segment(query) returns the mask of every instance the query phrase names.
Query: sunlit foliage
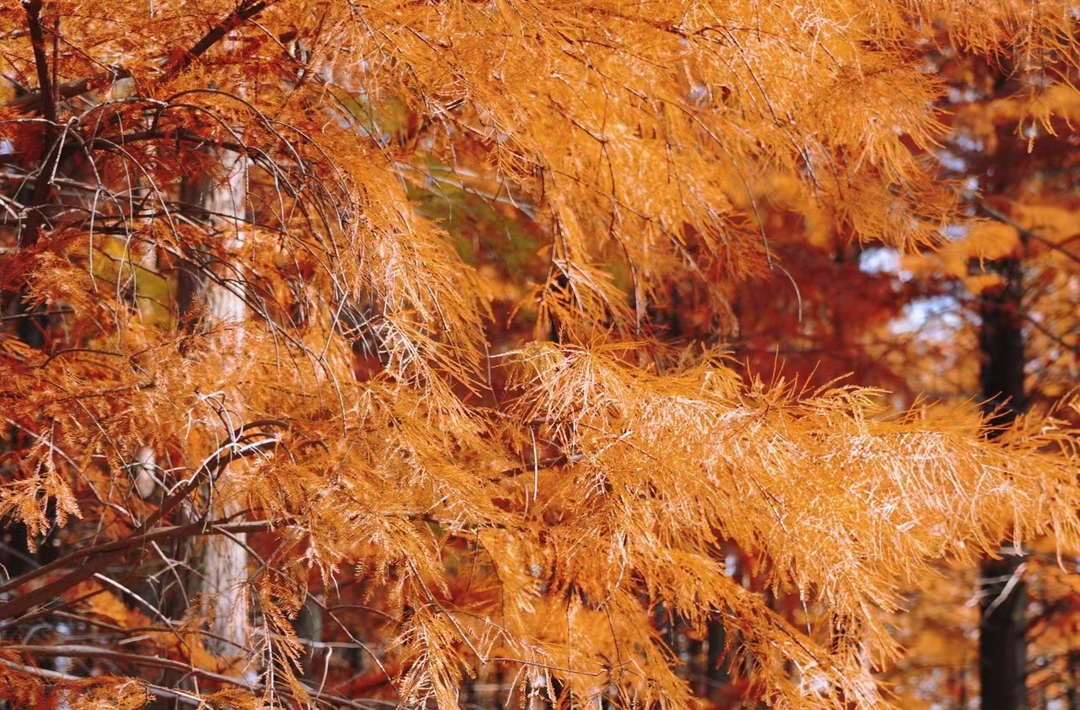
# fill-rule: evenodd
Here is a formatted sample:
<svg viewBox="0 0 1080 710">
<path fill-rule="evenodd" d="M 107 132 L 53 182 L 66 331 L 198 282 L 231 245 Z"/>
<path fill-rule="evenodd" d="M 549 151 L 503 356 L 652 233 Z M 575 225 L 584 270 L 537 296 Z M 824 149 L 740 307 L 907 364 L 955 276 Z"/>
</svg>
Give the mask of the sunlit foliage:
<svg viewBox="0 0 1080 710">
<path fill-rule="evenodd" d="M 693 700 L 657 619 L 676 620 L 698 636 L 716 620 L 729 629 L 727 654 L 753 696 L 777 708 L 872 708 L 888 698 L 871 675 L 900 651 L 885 617 L 938 560 L 973 560 L 1007 538 L 1080 543 L 1075 435 L 1059 420 L 1033 414 L 990 443 L 974 405 L 887 413 L 880 390 L 831 385 L 816 389 L 741 377 L 720 351 L 739 326 L 732 290 L 747 279 L 784 278 L 769 236 L 779 214 L 796 215 L 810 242 L 879 242 L 906 251 L 942 244 L 941 229 L 962 219 L 959 193 L 930 156 L 945 128 L 934 106 L 945 86 L 926 61 L 932 45 L 1014 62 L 1038 103 L 1012 120 L 1046 126 L 1071 90 L 1041 69 L 1077 62 L 1076 21 L 1059 3 L 843 2 L 800 4 L 741 2 L 152 2 L 3 0 L 0 70 L 10 87 L 0 110 L 0 159 L 9 188 L 0 197 L 4 448 L 0 512 L 27 531 L 35 559 L 1 587 L 0 690 L 25 704 L 80 696 L 85 707 L 138 707 L 152 697 L 227 707 L 353 705 L 368 694 L 455 709 L 471 675 L 500 673 L 523 703 L 688 709 Z M 246 643 L 213 632 L 221 607 L 198 589 L 212 541 L 246 546 L 247 570 L 229 590 L 250 601 Z M 670 287 L 691 282 L 713 342 L 677 342 L 660 315 L 678 310 Z M 728 574 L 721 549 L 729 543 L 751 559 L 767 590 L 799 600 L 803 617 L 794 622 Z M 365 660 L 332 668 L 333 648 L 356 649 Z M 225 318 L 222 298 L 241 303 Z"/>
</svg>

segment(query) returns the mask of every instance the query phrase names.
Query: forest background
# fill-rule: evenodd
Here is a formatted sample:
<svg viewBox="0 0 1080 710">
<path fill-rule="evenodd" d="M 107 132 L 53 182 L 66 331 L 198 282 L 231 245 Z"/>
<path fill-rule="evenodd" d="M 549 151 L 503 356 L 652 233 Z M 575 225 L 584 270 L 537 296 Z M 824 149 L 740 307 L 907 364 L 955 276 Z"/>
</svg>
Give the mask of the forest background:
<svg viewBox="0 0 1080 710">
<path fill-rule="evenodd" d="M 1078 350 L 1078 11 L 1067 2 L 617 2 L 148 2 L 5 0 L 0 5 L 0 230 L 3 574 L 0 617 L 0 707 L 543 707 L 1008 708 L 1080 708 L 1080 530 L 1075 388 Z"/>
</svg>

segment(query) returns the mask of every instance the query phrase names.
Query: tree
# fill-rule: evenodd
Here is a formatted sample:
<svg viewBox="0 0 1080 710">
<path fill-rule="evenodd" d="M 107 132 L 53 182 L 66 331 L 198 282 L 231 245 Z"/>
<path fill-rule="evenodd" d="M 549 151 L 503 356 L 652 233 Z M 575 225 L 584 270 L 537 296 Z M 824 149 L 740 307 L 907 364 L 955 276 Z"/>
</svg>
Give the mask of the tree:
<svg viewBox="0 0 1080 710">
<path fill-rule="evenodd" d="M 987 407 L 988 436 L 996 436 L 1015 414 L 1029 405 L 1048 412 L 1073 384 L 1068 374 L 1074 367 L 1075 309 L 1071 305 L 1076 258 L 1069 245 L 1073 233 L 1075 180 L 1069 148 L 1077 139 L 1070 125 L 1076 65 L 1066 53 L 1047 57 L 1039 72 L 1060 79 L 1042 83 L 1025 77 L 1021 60 L 1007 56 L 997 61 L 963 52 L 938 52 L 929 60 L 950 87 L 944 102 L 950 127 L 939 154 L 949 176 L 963 182 L 968 212 L 986 220 L 953 227 L 953 243 L 929 257 L 906 261 L 906 280 L 938 283 L 957 331 L 942 338 L 952 364 L 940 357 L 926 369 L 957 372 L 952 396 L 977 397 Z M 1066 664 L 1072 646 L 1058 635 L 1069 635 L 1072 594 L 1039 542 L 1019 555 L 987 561 L 982 605 L 989 613 L 977 626 L 982 646 L 983 707 L 1039 706 L 1065 697 L 1057 686 L 1072 673 Z M 1023 648 L 1031 638 L 1032 656 L 1025 666 Z M 1029 584 L 1037 591 L 1025 603 L 1023 589 Z M 1066 560 L 1076 551 L 1059 550 Z M 958 631 L 952 642 L 963 644 Z"/>
<path fill-rule="evenodd" d="M 872 2 L 791 9 L 753 4 L 349 3 L 158 3 L 145 7 L 32 0 L 4 6 L 4 74 L 16 89 L 0 112 L 0 145 L 13 189 L 5 198 L 3 393 L 8 413 L 0 512 L 27 526 L 31 548 L 50 532 L 60 556 L 4 583 L 2 687 L 15 702 L 137 707 L 148 701 L 353 705 L 357 695 L 392 691 L 403 704 L 456 707 L 468 674 L 504 673 L 534 703 L 686 707 L 691 697 L 660 627 L 677 623 L 697 634 L 722 621 L 729 668 L 749 682 L 748 694 L 776 707 L 871 707 L 882 699 L 871 673 L 898 653 L 886 621 L 903 588 L 941 559 L 972 560 L 1004 539 L 1052 534 L 1065 546 L 1078 543 L 1075 433 L 1053 418 L 1025 415 L 992 442 L 978 435 L 984 419 L 969 407 L 923 408 L 889 418 L 879 391 L 831 385 L 812 390 L 742 378 L 717 349 L 676 342 L 671 315 L 692 295 L 719 336 L 736 328 L 736 284 L 783 269 L 772 250 L 772 216 L 903 249 L 932 244 L 958 216 L 956 192 L 924 158 L 941 129 L 933 105 L 942 88 L 920 59 L 935 27 L 948 28 L 947 42 L 985 56 L 1076 56 L 1074 20 L 1054 6 Z M 240 639 L 220 624 L 224 606 L 189 583 L 216 567 L 193 563 L 225 539 L 248 552 L 231 588 L 251 589 L 250 633 L 239 661 L 221 648 Z M 800 602 L 798 625 L 725 573 L 722 545 L 740 548 L 773 594 Z M 316 684 L 296 674 L 304 649 L 294 621 L 326 664 Z M 243 318 L 223 318 L 212 304 L 214 289 L 243 301 Z M 337 643 L 369 655 L 335 665 Z M 226 208 L 205 195 L 243 194 Z M 163 610 L 179 594 L 179 619 Z"/>
</svg>

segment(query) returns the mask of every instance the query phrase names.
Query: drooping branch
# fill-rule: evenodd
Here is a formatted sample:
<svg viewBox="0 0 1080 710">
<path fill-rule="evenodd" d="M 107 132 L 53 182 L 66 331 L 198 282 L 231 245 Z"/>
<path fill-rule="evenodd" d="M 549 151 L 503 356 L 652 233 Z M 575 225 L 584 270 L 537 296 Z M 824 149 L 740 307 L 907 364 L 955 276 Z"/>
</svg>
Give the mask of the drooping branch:
<svg viewBox="0 0 1080 710">
<path fill-rule="evenodd" d="M 59 578 L 0 606 L 0 621 L 15 618 L 42 602 L 60 594 L 97 574 L 132 550 L 142 545 L 143 541 L 158 522 L 174 510 L 204 482 L 207 476 L 213 477 L 231 462 L 255 453 L 274 448 L 279 444 L 277 437 L 238 446 L 224 445 L 184 484 L 163 500 L 161 506 L 129 536 L 123 540 L 94 549 L 77 551 L 48 565 L 30 571 L 0 586 L 0 593 L 21 588 L 37 579 L 82 560 L 86 560 Z"/>
<path fill-rule="evenodd" d="M 71 644 L 30 645 L 6 645 L 6 650 L 17 653 L 25 653 L 37 657 L 62 657 L 89 658 L 160 669 L 176 670 L 200 679 L 247 689 L 254 693 L 262 691 L 261 684 L 252 683 L 233 677 L 198 668 L 189 663 L 162 657 L 118 651 L 89 645 Z M 317 700 L 344 707 L 367 708 L 367 705 L 314 688 L 305 688 L 306 692 Z M 33 672 L 37 670 L 0 659 L 7 666 L 25 672 Z M 44 677 L 56 680 L 83 680 L 76 677 L 56 673 Z M 150 692 L 165 697 L 173 697 L 166 693 L 158 693 L 156 687 L 150 686 Z M 289 693 L 287 688 L 277 688 L 277 692 Z"/>
</svg>

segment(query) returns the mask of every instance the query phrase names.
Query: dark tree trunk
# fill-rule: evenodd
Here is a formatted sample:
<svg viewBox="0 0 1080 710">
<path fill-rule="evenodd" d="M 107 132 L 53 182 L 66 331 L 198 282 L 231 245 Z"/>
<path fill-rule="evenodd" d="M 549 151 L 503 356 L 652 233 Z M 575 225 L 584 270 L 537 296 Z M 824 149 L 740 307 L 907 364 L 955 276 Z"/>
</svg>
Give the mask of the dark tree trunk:
<svg viewBox="0 0 1080 710">
<path fill-rule="evenodd" d="M 1067 657 L 1068 661 L 1068 674 L 1067 681 L 1068 685 L 1067 696 L 1067 706 L 1068 710 L 1080 710 L 1080 650 L 1070 650 Z"/>
<path fill-rule="evenodd" d="M 719 612 L 708 622 L 707 633 L 707 647 L 706 670 L 704 676 L 704 691 L 700 697 L 715 701 L 725 696 L 724 691 L 730 684 L 731 679 L 730 670 L 725 655 L 725 649 L 727 641 L 727 631 Z"/>
<path fill-rule="evenodd" d="M 982 710 L 1023 710 L 1027 706 L 1026 689 L 1025 585 L 1020 574 L 1022 552 L 1005 545 L 1001 559 L 987 559 L 983 561 L 980 575 L 982 620 L 980 631 L 980 674 Z M 985 290 L 980 298 L 981 385 L 987 422 L 986 437 L 994 439 L 1025 409 L 1024 374 L 1025 359 L 1022 326 L 1022 274 L 1018 259 L 1002 259 L 994 268 L 1003 278 L 1002 285 Z"/>
<path fill-rule="evenodd" d="M 985 559 L 981 567 L 982 610 L 983 614 L 980 637 L 980 674 L 982 710 L 1023 710 L 1026 706 L 1026 687 L 1025 586 L 1017 571 L 1021 556 L 1008 555 L 999 560 Z"/>
</svg>

